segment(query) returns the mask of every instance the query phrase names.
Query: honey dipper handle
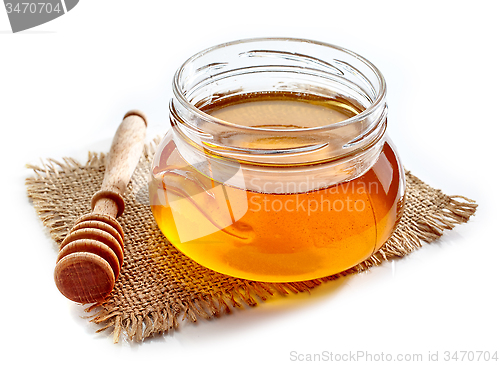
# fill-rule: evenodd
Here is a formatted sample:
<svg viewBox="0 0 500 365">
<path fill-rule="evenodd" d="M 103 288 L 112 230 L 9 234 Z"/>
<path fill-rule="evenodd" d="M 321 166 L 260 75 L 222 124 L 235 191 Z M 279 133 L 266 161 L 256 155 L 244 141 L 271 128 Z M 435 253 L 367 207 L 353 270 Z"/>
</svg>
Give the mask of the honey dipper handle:
<svg viewBox="0 0 500 365">
<path fill-rule="evenodd" d="M 92 208 L 95 213 L 103 214 L 115 217 L 119 216 L 123 212 L 124 204 L 121 195 L 124 193 L 143 151 L 146 132 L 147 122 L 145 116 L 139 111 L 132 110 L 125 114 L 124 118 L 117 131 L 114 137 L 110 151 L 107 157 L 106 168 L 101 190 L 95 194 L 92 200 Z"/>
</svg>

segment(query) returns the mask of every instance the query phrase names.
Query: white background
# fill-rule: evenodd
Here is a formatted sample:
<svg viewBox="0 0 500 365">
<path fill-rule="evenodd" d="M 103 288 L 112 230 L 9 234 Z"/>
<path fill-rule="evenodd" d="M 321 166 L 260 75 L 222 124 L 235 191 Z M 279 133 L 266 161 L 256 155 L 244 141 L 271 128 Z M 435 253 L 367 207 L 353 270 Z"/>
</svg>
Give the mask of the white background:
<svg viewBox="0 0 500 365">
<path fill-rule="evenodd" d="M 424 361 L 430 352 L 464 351 L 500 351 L 499 316 L 500 205 L 498 184 L 499 130 L 499 8 L 496 1 L 246 1 L 165 1 L 83 0 L 62 18 L 21 33 L 12 35 L 5 10 L 0 6 L 0 51 L 1 191 L 1 285 L 0 310 L 1 357 L 38 363 L 46 358 L 51 364 L 110 363 L 158 363 L 281 364 L 292 363 L 291 351 L 303 354 L 326 351 L 341 354 L 363 350 L 373 354 L 423 354 Z M 470 222 L 446 233 L 440 240 L 399 261 L 317 288 L 312 293 L 280 298 L 215 320 L 183 325 L 180 331 L 135 344 L 125 340 L 114 346 L 109 333 L 95 334 L 97 326 L 82 318 L 82 308 L 59 295 L 52 278 L 57 251 L 27 198 L 23 180 L 30 175 L 25 163 L 39 164 L 41 158 L 72 156 L 84 163 L 88 150 L 106 151 L 124 112 L 135 107 L 144 111 L 150 119 L 148 139 L 167 130 L 168 103 L 174 71 L 187 57 L 204 48 L 227 41 L 260 36 L 284 36 L 308 38 L 343 46 L 367 57 L 384 73 L 388 84 L 389 132 L 406 167 L 426 182 L 450 194 L 462 194 L 479 202 L 478 212 Z"/>
</svg>

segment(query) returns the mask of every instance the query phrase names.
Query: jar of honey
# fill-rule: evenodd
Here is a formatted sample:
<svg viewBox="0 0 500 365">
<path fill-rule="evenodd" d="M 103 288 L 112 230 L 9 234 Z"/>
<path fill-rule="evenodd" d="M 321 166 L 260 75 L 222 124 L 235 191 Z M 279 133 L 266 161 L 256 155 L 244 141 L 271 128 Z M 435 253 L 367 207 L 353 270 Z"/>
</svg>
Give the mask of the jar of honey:
<svg viewBox="0 0 500 365">
<path fill-rule="evenodd" d="M 171 243 L 186 255 L 200 264 L 217 272 L 245 279 L 270 282 L 302 281 L 331 275 L 355 266 L 377 251 L 391 235 L 403 211 L 405 185 L 404 172 L 395 148 L 385 133 L 387 122 L 386 83 L 380 71 L 362 56 L 337 46 L 309 40 L 282 38 L 266 38 L 236 41 L 212 47 L 189 58 L 176 72 L 173 82 L 173 97 L 170 103 L 170 129 L 159 146 L 153 161 L 150 197 L 152 211 L 160 229 Z"/>
</svg>

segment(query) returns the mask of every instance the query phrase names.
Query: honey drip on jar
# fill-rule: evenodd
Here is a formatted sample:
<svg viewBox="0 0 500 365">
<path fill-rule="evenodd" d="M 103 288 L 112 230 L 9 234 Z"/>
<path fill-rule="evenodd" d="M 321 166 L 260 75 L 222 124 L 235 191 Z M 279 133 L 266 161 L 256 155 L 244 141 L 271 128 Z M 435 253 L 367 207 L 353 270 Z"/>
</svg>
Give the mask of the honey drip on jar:
<svg viewBox="0 0 500 365">
<path fill-rule="evenodd" d="M 150 193 L 151 208 L 159 227 L 171 243 L 191 258 L 211 269 L 229 275 L 251 280 L 274 282 L 303 281 L 322 277 L 345 270 L 368 258 L 389 238 L 401 215 L 403 202 L 402 171 L 396 155 L 390 144 L 386 142 L 375 164 L 363 175 L 347 182 L 299 193 L 262 193 L 249 187 L 245 190 L 215 181 L 187 164 L 171 140 L 160 152 L 159 165 L 154 167 Z M 361 107 L 342 97 L 327 98 L 303 94 L 276 92 L 247 94 L 227 98 L 200 108 L 207 114 L 233 124 L 254 127 L 280 129 L 317 127 L 340 122 L 362 112 Z M 288 147 L 290 141 L 278 138 L 252 142 L 249 147 L 271 146 L 276 149 Z M 246 135 L 236 136 L 244 142 Z"/>
</svg>

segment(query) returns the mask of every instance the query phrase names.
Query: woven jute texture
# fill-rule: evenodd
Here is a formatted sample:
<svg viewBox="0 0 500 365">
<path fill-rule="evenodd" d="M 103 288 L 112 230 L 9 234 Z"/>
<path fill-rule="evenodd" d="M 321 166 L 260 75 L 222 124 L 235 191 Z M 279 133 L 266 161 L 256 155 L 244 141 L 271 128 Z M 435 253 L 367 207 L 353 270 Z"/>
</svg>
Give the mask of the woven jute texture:
<svg viewBox="0 0 500 365">
<path fill-rule="evenodd" d="M 407 171 L 406 176 L 407 181 L 406 204 L 404 214 L 395 232 L 382 248 L 366 261 L 342 273 L 320 279 L 301 282 L 279 283 L 267 283 L 243 280 L 219 274 L 201 266 L 182 254 L 166 240 L 157 226 L 148 204 L 147 181 L 155 144 L 147 146 L 124 196 L 126 203 L 125 213 L 118 219 L 125 232 L 125 257 L 121 273 L 111 294 L 104 302 L 84 308 L 91 313 L 90 320 L 99 324 L 98 331 L 107 330 L 112 332 L 113 341 L 118 342 L 124 332 L 132 340 L 140 341 L 154 335 L 177 329 L 181 320 L 208 319 L 228 314 L 235 308 L 252 307 L 272 296 L 310 291 L 321 284 L 346 275 L 358 273 L 389 260 L 405 256 L 425 244 L 433 241 L 458 224 L 467 222 L 478 206 L 471 200 L 461 196 L 449 196 L 427 185 Z M 34 207 L 56 243 L 60 244 L 77 219 L 90 211 L 91 196 L 100 189 L 105 169 L 105 154 L 89 153 L 88 161 L 82 164 L 69 157 L 59 161 L 48 159 L 39 166 L 29 166 L 34 175 L 26 180 L 28 194 Z M 56 265 L 54 260 L 46 265 Z"/>
</svg>

